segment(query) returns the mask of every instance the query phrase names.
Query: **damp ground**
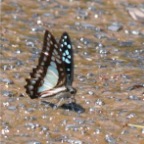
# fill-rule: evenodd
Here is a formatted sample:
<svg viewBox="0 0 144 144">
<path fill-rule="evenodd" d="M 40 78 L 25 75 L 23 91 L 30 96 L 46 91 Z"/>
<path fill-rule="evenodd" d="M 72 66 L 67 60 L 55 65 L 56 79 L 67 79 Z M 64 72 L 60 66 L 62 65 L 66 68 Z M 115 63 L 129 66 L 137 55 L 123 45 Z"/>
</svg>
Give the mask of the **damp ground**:
<svg viewBox="0 0 144 144">
<path fill-rule="evenodd" d="M 80 0 L 82 1 L 68 0 L 63 1 L 57 0 L 35 0 L 28 1 L 16 0 L 0 0 L 1 6 L 1 45 L 0 81 L 1 91 L 0 95 L 1 99 L 1 144 L 57 144 L 61 143 L 66 144 L 144 144 L 144 28 L 144 1 L 129 0 L 125 1 L 121 0 L 117 1 L 113 0 L 106 1 L 102 0 Z M 86 111 L 81 114 L 60 109 L 54 110 L 42 104 L 39 99 L 31 100 L 25 92 L 24 86 L 26 83 L 25 79 L 28 78 L 32 68 L 36 67 L 43 42 L 44 29 L 50 30 L 58 41 L 64 31 L 68 32 L 72 41 L 74 52 L 74 79 L 73 86 L 77 89 L 77 93 L 75 97 L 78 104 L 82 105 Z"/>
</svg>

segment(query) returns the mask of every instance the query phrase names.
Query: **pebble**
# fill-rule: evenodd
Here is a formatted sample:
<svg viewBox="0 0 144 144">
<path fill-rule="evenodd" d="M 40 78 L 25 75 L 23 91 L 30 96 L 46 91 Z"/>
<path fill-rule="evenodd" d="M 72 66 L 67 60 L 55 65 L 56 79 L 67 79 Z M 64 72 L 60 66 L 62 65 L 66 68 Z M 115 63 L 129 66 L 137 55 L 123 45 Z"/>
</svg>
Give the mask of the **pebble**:
<svg viewBox="0 0 144 144">
<path fill-rule="evenodd" d="M 144 134 L 144 127 L 142 130 L 142 134 Z"/>
<path fill-rule="evenodd" d="M 4 71 L 9 70 L 11 70 L 15 68 L 15 66 L 9 64 L 7 65 L 3 65 L 2 67 Z"/>
<path fill-rule="evenodd" d="M 66 124 L 65 130 L 69 130 L 70 129 L 74 131 L 78 131 L 80 127 L 80 126 L 73 124 L 68 124 L 67 126 Z"/>
<path fill-rule="evenodd" d="M 3 78 L 5 79 L 0 80 L 1 81 L 7 84 L 13 84 L 15 83 L 11 80 L 7 78 Z"/>
<path fill-rule="evenodd" d="M 107 34 L 103 32 L 96 32 L 94 36 L 99 39 L 106 38 L 108 38 Z"/>
<path fill-rule="evenodd" d="M 43 32 L 44 30 L 44 28 L 39 26 L 36 26 L 32 28 L 31 31 L 36 32 Z"/>
<path fill-rule="evenodd" d="M 9 97 L 13 96 L 13 93 L 10 91 L 5 90 L 1 92 L 3 96 Z"/>
<path fill-rule="evenodd" d="M 84 76 L 78 76 L 78 79 L 82 82 L 86 80 L 86 77 Z"/>
<path fill-rule="evenodd" d="M 94 25 L 87 23 L 81 23 L 81 26 L 85 28 L 85 29 L 89 29 L 94 30 L 96 29 Z"/>
<path fill-rule="evenodd" d="M 48 127 L 42 126 L 41 129 L 42 132 L 46 132 L 50 129 Z"/>
<path fill-rule="evenodd" d="M 122 24 L 117 22 L 113 22 L 109 27 L 108 25 L 108 30 L 115 31 L 116 32 L 122 29 Z"/>
<path fill-rule="evenodd" d="M 138 97 L 134 95 L 130 95 L 129 97 L 128 95 L 128 99 L 133 100 L 140 100 L 140 98 L 138 98 Z"/>
<path fill-rule="evenodd" d="M 15 53 L 17 54 L 20 54 L 22 51 L 18 49 L 18 51 L 17 49 Z"/>
<path fill-rule="evenodd" d="M 43 16 L 48 17 L 55 17 L 50 13 L 44 13 Z"/>
<path fill-rule="evenodd" d="M 15 66 L 22 66 L 24 64 L 23 61 L 19 60 L 17 60 L 15 64 L 17 65 Z"/>
<path fill-rule="evenodd" d="M 83 142 L 79 140 L 75 140 L 69 139 L 66 141 L 71 144 L 83 144 Z"/>
<path fill-rule="evenodd" d="M 130 119 L 136 116 L 136 114 L 134 113 L 132 113 L 126 116 L 128 117 L 126 118 Z"/>
<path fill-rule="evenodd" d="M 26 116 L 25 115 L 24 120 L 30 121 L 34 121 L 38 119 L 37 118 L 33 116 Z"/>
<path fill-rule="evenodd" d="M 92 91 L 88 91 L 89 96 L 90 95 L 94 95 L 94 92 Z"/>
<path fill-rule="evenodd" d="M 135 30 L 134 30 L 130 32 L 134 35 L 139 35 L 141 33 L 139 31 Z"/>
<path fill-rule="evenodd" d="M 21 77 L 19 73 L 15 73 L 14 76 L 15 79 L 19 79 Z"/>
<path fill-rule="evenodd" d="M 109 135 L 105 135 L 105 139 L 107 143 L 108 141 L 108 144 L 116 144 L 116 140 L 111 136 Z"/>
<path fill-rule="evenodd" d="M 97 128 L 94 133 L 96 134 L 100 134 L 101 132 L 101 130 Z"/>
<path fill-rule="evenodd" d="M 119 42 L 119 46 L 122 47 L 129 47 L 133 45 L 133 41 L 122 41 L 124 42 Z"/>
<path fill-rule="evenodd" d="M 87 73 L 86 77 L 87 75 L 87 79 L 89 79 L 93 78 L 91 79 L 95 78 L 95 74 L 94 74 L 90 72 L 91 73 Z"/>
<path fill-rule="evenodd" d="M 32 141 L 29 141 L 25 144 L 42 144 L 42 143 L 35 140 L 30 140 Z"/>
<path fill-rule="evenodd" d="M 30 41 L 27 41 L 26 44 L 28 46 L 34 47 L 35 46 L 34 42 Z"/>
<path fill-rule="evenodd" d="M 91 43 L 89 39 L 85 38 L 81 37 L 83 38 L 80 38 L 80 42 L 81 42 L 85 45 L 89 45 L 87 44 Z"/>
<path fill-rule="evenodd" d="M 86 19 L 88 16 L 88 12 L 84 10 L 78 9 L 76 12 L 78 16 L 77 15 L 77 19 Z"/>
<path fill-rule="evenodd" d="M 17 109 L 17 107 L 15 106 L 10 106 L 9 105 L 8 110 L 12 110 L 13 111 Z"/>
<path fill-rule="evenodd" d="M 95 103 L 95 105 L 97 105 L 101 106 L 105 104 L 102 100 L 98 99 L 97 99 Z"/>
<path fill-rule="evenodd" d="M 25 126 L 26 127 L 29 129 L 35 129 L 40 126 L 38 125 L 40 124 L 31 123 L 26 123 Z"/>
</svg>

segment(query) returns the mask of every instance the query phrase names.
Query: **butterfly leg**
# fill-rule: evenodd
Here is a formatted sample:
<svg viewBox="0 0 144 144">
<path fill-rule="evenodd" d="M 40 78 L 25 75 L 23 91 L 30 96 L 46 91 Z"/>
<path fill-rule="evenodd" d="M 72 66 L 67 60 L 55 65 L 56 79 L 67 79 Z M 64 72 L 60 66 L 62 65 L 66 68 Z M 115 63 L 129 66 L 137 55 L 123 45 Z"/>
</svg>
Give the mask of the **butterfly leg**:
<svg viewBox="0 0 144 144">
<path fill-rule="evenodd" d="M 56 95 L 56 97 L 58 101 L 57 105 L 59 105 L 59 106 L 66 102 L 70 97 L 71 99 L 71 94 L 70 93 L 66 91 L 67 92 L 63 92 Z"/>
</svg>

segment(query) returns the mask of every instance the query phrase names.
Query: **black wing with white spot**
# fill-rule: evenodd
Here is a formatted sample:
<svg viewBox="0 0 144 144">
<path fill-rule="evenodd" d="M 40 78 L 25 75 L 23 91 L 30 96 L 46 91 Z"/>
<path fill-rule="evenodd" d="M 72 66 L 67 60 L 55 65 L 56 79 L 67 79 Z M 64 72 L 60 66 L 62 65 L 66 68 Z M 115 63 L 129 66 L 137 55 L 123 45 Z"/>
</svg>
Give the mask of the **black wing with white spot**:
<svg viewBox="0 0 144 144">
<path fill-rule="evenodd" d="M 45 97 L 53 95 L 61 91 L 64 91 L 65 89 L 66 75 L 63 62 L 62 59 L 62 54 L 56 41 L 52 34 L 48 31 L 46 29 L 44 37 L 44 42 L 42 51 L 39 60 L 38 65 L 35 69 L 34 67 L 32 74 L 31 72 L 31 78 L 26 80 L 27 81 L 27 85 L 25 86 L 26 90 L 26 91 L 31 98 Z"/>
<path fill-rule="evenodd" d="M 69 35 L 65 32 L 64 32 L 61 37 L 59 44 L 60 44 L 60 51 L 62 51 L 62 60 L 64 64 L 66 75 L 66 84 L 71 86 L 72 85 L 73 77 L 73 54 L 71 41 Z"/>
</svg>

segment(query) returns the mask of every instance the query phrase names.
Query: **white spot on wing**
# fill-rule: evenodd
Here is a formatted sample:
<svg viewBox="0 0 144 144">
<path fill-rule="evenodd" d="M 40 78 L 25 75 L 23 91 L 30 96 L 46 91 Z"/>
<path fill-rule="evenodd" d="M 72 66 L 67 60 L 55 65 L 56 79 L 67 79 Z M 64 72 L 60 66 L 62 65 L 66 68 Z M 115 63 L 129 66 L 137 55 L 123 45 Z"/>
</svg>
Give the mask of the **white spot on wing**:
<svg viewBox="0 0 144 144">
<path fill-rule="evenodd" d="M 62 60 L 65 61 L 65 57 L 62 57 Z"/>
<path fill-rule="evenodd" d="M 53 45 L 53 43 L 54 42 L 50 41 L 50 44 Z"/>
<path fill-rule="evenodd" d="M 67 36 L 65 34 L 64 39 L 67 39 Z"/>
<path fill-rule="evenodd" d="M 54 48 L 54 54 L 57 55 L 58 55 L 57 49 L 56 51 Z"/>
<path fill-rule="evenodd" d="M 43 61 L 46 61 L 47 59 L 46 55 L 45 57 L 44 55 Z"/>
<path fill-rule="evenodd" d="M 49 40 L 47 43 L 48 48 L 50 45 Z"/>
<path fill-rule="evenodd" d="M 57 44 L 54 44 L 55 48 L 58 48 Z"/>
<path fill-rule="evenodd" d="M 66 56 L 66 53 L 63 53 L 63 56 Z"/>
<path fill-rule="evenodd" d="M 52 61 L 55 61 L 55 57 L 53 56 L 51 56 Z"/>
<path fill-rule="evenodd" d="M 48 52 L 43 52 L 47 57 L 49 55 Z"/>
<path fill-rule="evenodd" d="M 67 50 L 65 51 L 66 55 L 69 55 L 69 51 Z"/>
<path fill-rule="evenodd" d="M 70 71 L 70 68 L 67 68 L 67 71 Z"/>
<path fill-rule="evenodd" d="M 48 37 L 51 38 L 51 34 L 48 34 Z"/>
<path fill-rule="evenodd" d="M 67 42 L 64 42 L 64 45 L 67 45 Z"/>
<path fill-rule="evenodd" d="M 66 56 L 70 59 L 71 59 L 71 55 Z"/>
<path fill-rule="evenodd" d="M 69 63 L 70 65 L 71 61 L 68 61 L 70 60 L 66 58 L 65 61 L 68 65 Z"/>
<path fill-rule="evenodd" d="M 70 49 L 71 49 L 71 45 L 69 44 L 66 46 Z"/>
<path fill-rule="evenodd" d="M 62 63 L 61 60 L 57 59 L 56 58 L 56 62 L 60 64 Z"/>
</svg>

